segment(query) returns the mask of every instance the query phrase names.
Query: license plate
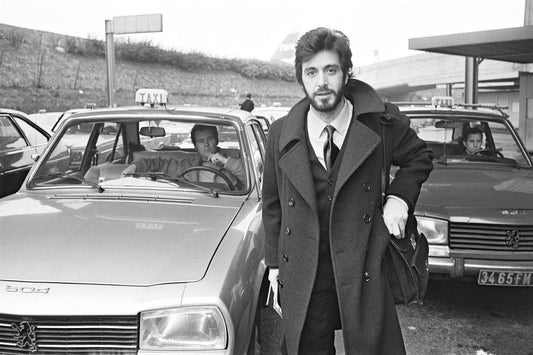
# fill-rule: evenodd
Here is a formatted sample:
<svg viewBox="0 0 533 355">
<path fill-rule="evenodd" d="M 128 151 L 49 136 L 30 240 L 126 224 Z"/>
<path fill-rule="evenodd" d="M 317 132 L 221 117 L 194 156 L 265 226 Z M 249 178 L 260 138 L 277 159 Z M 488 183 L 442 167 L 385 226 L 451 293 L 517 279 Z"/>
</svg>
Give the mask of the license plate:
<svg viewBox="0 0 533 355">
<path fill-rule="evenodd" d="M 490 271 L 480 270 L 478 277 L 478 285 L 503 286 L 533 286 L 533 271 L 524 272 L 496 271 Z"/>
</svg>

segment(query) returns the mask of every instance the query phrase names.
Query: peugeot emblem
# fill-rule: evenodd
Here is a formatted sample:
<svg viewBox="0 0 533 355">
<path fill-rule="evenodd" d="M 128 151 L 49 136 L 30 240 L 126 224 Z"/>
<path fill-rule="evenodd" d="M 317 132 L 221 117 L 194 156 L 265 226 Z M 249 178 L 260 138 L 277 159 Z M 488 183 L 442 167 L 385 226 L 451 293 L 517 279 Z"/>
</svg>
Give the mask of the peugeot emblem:
<svg viewBox="0 0 533 355">
<path fill-rule="evenodd" d="M 506 244 L 507 246 L 511 246 L 513 249 L 517 249 L 519 246 L 519 241 L 520 239 L 519 234 L 517 230 L 510 230 L 506 231 L 507 236 L 506 239 Z"/>
<path fill-rule="evenodd" d="M 36 338 L 35 327 L 26 321 L 23 321 L 18 324 L 14 323 L 11 326 L 14 331 L 15 329 L 15 333 L 13 336 L 16 341 L 17 341 L 16 346 L 22 349 L 26 349 L 30 352 L 36 352 L 37 350 Z"/>
</svg>

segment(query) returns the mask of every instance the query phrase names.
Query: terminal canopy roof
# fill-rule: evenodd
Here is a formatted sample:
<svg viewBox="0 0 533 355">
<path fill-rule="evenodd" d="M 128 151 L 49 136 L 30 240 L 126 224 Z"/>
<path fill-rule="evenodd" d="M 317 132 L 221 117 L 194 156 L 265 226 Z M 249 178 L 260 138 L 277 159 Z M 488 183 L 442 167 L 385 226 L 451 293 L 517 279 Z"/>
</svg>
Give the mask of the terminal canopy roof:
<svg viewBox="0 0 533 355">
<path fill-rule="evenodd" d="M 533 63 L 533 25 L 521 27 L 446 35 L 416 38 L 409 39 L 409 49 L 445 54 L 473 57 L 524 64 Z"/>
</svg>

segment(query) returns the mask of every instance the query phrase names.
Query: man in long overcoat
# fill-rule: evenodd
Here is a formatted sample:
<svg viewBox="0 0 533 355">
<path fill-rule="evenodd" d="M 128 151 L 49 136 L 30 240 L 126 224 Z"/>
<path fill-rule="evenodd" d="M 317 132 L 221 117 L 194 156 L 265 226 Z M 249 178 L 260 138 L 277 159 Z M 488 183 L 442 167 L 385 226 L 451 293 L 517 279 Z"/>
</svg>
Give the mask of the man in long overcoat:
<svg viewBox="0 0 533 355">
<path fill-rule="evenodd" d="M 383 163 L 380 116 L 385 110 L 384 103 L 369 85 L 348 77 L 352 58 L 347 39 L 341 32 L 319 27 L 302 36 L 296 48 L 296 67 L 297 77 L 306 94 L 306 98 L 297 103 L 284 118 L 275 121 L 270 128 L 265 164 L 263 192 L 263 219 L 266 237 L 266 261 L 271 270 L 269 279 L 277 278 L 283 315 L 286 350 L 289 354 L 334 354 L 333 340 L 335 329 L 342 328 L 346 354 L 403 354 L 405 350 L 394 302 L 383 271 L 382 262 L 391 234 L 401 238 L 408 212 L 413 212 L 421 187 L 432 169 L 432 153 L 409 126 L 409 120 L 401 115 L 390 121 L 392 155 L 386 163 L 400 167 L 388 189 L 386 203 L 382 209 L 381 178 Z M 322 118 L 334 126 L 336 117 L 343 115 L 346 125 L 338 124 L 334 131 L 343 135 L 337 159 L 332 166 L 323 164 L 328 160 L 326 150 L 316 149 L 318 133 L 309 121 Z"/>
</svg>

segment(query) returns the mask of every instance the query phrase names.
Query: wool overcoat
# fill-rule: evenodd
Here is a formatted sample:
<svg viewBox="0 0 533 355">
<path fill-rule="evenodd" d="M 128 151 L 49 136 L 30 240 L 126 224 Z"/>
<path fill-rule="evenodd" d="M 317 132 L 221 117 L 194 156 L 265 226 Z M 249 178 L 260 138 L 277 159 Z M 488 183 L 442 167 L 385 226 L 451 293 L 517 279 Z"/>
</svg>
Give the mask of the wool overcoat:
<svg viewBox="0 0 533 355">
<path fill-rule="evenodd" d="M 381 199 L 381 171 L 383 163 L 383 153 L 380 135 L 380 113 L 385 112 L 385 105 L 374 90 L 362 81 L 349 79 L 344 95 L 354 104 L 353 116 L 342 149 L 342 156 L 332 201 L 329 225 L 330 248 L 341 317 L 342 329 L 346 354 L 403 354 L 405 350 L 394 302 L 382 268 L 382 261 L 390 236 L 382 218 Z M 265 163 L 263 193 L 263 218 L 266 241 L 266 261 L 268 266 L 279 268 L 280 295 L 288 353 L 297 355 L 302 330 L 316 274 L 319 254 L 319 220 L 317 203 L 305 130 L 309 104 L 307 99 L 303 99 L 293 107 L 286 117 L 274 121 L 270 128 Z M 409 120 L 400 114 L 398 119 L 391 120 L 392 155 L 386 163 L 400 166 L 387 192 L 402 198 L 413 211 L 422 183 L 426 180 L 432 168 L 432 152 L 409 126 Z"/>
</svg>

